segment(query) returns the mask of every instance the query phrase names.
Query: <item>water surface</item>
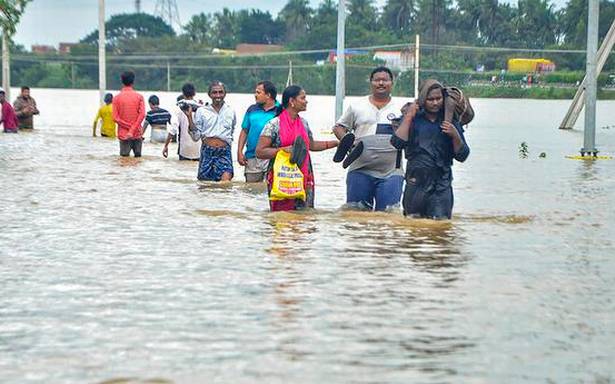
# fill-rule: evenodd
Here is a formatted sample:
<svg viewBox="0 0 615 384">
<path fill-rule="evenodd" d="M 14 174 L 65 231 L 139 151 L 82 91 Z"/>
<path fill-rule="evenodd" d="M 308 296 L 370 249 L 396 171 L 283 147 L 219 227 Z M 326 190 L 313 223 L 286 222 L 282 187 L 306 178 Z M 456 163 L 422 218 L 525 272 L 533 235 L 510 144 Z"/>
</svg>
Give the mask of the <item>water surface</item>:
<svg viewBox="0 0 615 384">
<path fill-rule="evenodd" d="M 14 135 L 0 134 L 0 178 L 2 185 L 0 248 L 0 380 L 4 383 L 162 382 L 375 383 L 605 383 L 615 380 L 615 303 L 614 219 L 615 161 L 584 162 L 565 159 L 582 147 L 582 123 L 573 131 L 557 131 L 568 101 L 473 100 L 478 115 L 465 134 L 472 151 L 467 163 L 454 165 L 455 208 L 452 222 L 403 219 L 400 213 L 373 214 L 340 210 L 345 201 L 344 169 L 331 162 L 332 152 L 314 154 L 317 187 L 316 210 L 304 213 L 269 213 L 264 187 L 244 185 L 240 167 L 233 183 L 226 185 L 196 182 L 196 163 L 177 161 L 174 146 L 168 159 L 161 158 L 162 145 L 145 143 L 143 159 L 119 158 L 117 141 L 90 137 L 97 91 L 32 90 L 42 111 L 34 131 Z M 603 154 L 613 155 L 615 148 L 615 102 L 599 102 L 597 144 Z M 333 97 L 310 96 L 306 117 L 317 135 L 324 138 L 333 121 Z M 240 122 L 252 95 L 229 95 L 228 102 L 236 108 Z M 529 158 L 519 159 L 519 143 L 528 143 Z M 165 107 L 176 95 L 159 93 Z"/>
</svg>

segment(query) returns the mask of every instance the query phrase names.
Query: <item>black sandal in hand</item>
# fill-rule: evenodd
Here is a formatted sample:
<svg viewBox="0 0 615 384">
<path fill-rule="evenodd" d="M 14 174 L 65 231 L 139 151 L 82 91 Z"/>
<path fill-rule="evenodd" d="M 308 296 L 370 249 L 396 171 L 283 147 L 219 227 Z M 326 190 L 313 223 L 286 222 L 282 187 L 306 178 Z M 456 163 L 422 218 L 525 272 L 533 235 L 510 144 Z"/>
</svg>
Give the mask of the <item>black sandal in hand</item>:
<svg viewBox="0 0 615 384">
<path fill-rule="evenodd" d="M 333 159 L 333 161 L 337 163 L 342 162 L 348 153 L 351 149 L 354 143 L 355 139 L 355 135 L 352 133 L 346 133 L 341 139 L 338 145 L 335 153 Z"/>
</svg>

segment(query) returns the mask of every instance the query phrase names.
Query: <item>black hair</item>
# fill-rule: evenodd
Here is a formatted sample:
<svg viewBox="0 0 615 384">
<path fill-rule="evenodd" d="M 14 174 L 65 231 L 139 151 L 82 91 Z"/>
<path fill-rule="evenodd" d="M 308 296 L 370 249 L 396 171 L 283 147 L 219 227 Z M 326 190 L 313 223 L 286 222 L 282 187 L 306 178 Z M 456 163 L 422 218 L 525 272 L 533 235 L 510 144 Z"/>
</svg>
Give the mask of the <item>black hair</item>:
<svg viewBox="0 0 615 384">
<path fill-rule="evenodd" d="M 155 95 L 151 95 L 148 100 L 148 101 L 150 104 L 158 106 L 160 104 L 159 97 Z"/>
<path fill-rule="evenodd" d="M 282 108 L 285 109 L 288 107 L 289 102 L 291 98 L 296 98 L 303 90 L 303 88 L 297 85 L 291 85 L 287 87 L 286 87 L 284 91 L 283 90 L 282 103 Z"/>
<path fill-rule="evenodd" d="M 265 80 L 257 83 L 257 86 L 262 84 L 265 94 L 269 94 L 273 100 L 275 100 L 277 96 L 277 90 L 275 86 L 271 81 Z"/>
<path fill-rule="evenodd" d="M 28 90 L 29 90 L 31 89 L 27 86 L 22 86 L 21 89 L 21 91 Z"/>
<path fill-rule="evenodd" d="M 372 70 L 370 74 L 370 81 L 374 79 L 373 78 L 376 73 L 385 72 L 389 74 L 391 81 L 395 80 L 394 79 L 394 76 L 391 70 L 387 67 L 383 66 L 379 66 Z"/>
<path fill-rule="evenodd" d="M 104 97 L 104 101 L 106 104 L 110 104 L 111 103 L 113 99 L 113 95 L 110 93 L 106 93 Z"/>
<path fill-rule="evenodd" d="M 128 86 L 133 85 L 135 80 L 135 73 L 132 71 L 126 71 L 121 74 L 121 81 L 123 85 Z"/>
<path fill-rule="evenodd" d="M 178 102 L 185 99 L 185 98 L 184 94 L 179 94 L 181 95 L 177 96 L 176 101 Z"/>
<path fill-rule="evenodd" d="M 184 97 L 194 97 L 196 93 L 195 86 L 191 83 L 185 83 L 182 87 L 182 93 Z"/>
<path fill-rule="evenodd" d="M 215 80 L 209 84 L 208 90 L 208 94 L 211 93 L 213 87 L 216 86 L 221 86 L 226 94 L 226 89 L 225 85 L 221 81 Z"/>
</svg>

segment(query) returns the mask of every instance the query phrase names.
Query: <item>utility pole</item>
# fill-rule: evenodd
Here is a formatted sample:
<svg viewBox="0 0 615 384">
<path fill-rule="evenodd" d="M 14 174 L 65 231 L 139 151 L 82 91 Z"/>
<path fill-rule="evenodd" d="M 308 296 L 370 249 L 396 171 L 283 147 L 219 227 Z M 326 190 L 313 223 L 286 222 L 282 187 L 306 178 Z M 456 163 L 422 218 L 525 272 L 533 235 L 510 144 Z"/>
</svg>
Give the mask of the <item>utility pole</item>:
<svg viewBox="0 0 615 384">
<path fill-rule="evenodd" d="M 289 61 L 289 69 L 287 78 L 286 87 L 287 87 L 294 84 L 293 77 L 292 65 L 292 61 Z"/>
<path fill-rule="evenodd" d="M 99 35 L 98 42 L 99 64 L 99 99 L 101 106 L 104 101 L 104 96 L 106 89 L 106 43 L 105 16 L 105 0 L 99 0 Z"/>
<path fill-rule="evenodd" d="M 11 86 L 10 77 L 10 70 L 9 45 L 10 41 L 7 30 L 5 28 L 2 32 L 2 86 L 5 91 L 5 96 L 7 101 L 10 101 L 10 84 Z"/>
<path fill-rule="evenodd" d="M 162 19 L 173 28 L 177 30 L 181 29 L 181 24 L 179 12 L 176 0 L 157 0 L 155 8 L 154 14 Z"/>
<path fill-rule="evenodd" d="M 336 67 L 336 91 L 335 114 L 335 120 L 337 121 L 343 113 L 343 102 L 345 95 L 345 21 L 346 17 L 345 4 L 345 0 L 338 0 L 338 14 L 337 37 L 337 47 L 336 56 L 337 60 Z"/>
<path fill-rule="evenodd" d="M 141 0 L 135 0 L 135 12 L 137 13 L 141 13 Z"/>
<path fill-rule="evenodd" d="M 568 110 L 568 111 L 558 129 L 572 129 L 574 126 L 578 117 L 583 109 L 585 102 L 585 91 L 587 80 L 587 74 L 586 74 L 581 84 L 578 88 L 571 105 Z M 614 19 L 599 49 L 597 54 L 596 75 L 598 76 L 601 72 L 608 58 L 615 43 L 615 21 Z"/>
<path fill-rule="evenodd" d="M 75 89 L 76 77 L 74 64 L 71 60 L 70 64 L 71 74 L 71 83 L 72 89 Z"/>
<path fill-rule="evenodd" d="M 586 154 L 596 157 L 598 152 L 595 145 L 596 109 L 597 87 L 597 58 L 599 10 L 599 0 L 589 0 L 587 40 L 586 63 L 586 86 L 585 91 L 586 95 L 585 106 L 585 115 L 584 144 L 581 153 L 582 157 Z"/>
<path fill-rule="evenodd" d="M 167 91 L 170 92 L 171 90 L 171 67 L 170 62 L 171 61 L 167 60 Z"/>
<path fill-rule="evenodd" d="M 419 77 L 419 73 L 420 47 L 420 36 L 417 34 L 415 38 L 415 56 L 414 67 L 415 71 L 414 82 L 414 102 L 418 102 Z"/>
</svg>

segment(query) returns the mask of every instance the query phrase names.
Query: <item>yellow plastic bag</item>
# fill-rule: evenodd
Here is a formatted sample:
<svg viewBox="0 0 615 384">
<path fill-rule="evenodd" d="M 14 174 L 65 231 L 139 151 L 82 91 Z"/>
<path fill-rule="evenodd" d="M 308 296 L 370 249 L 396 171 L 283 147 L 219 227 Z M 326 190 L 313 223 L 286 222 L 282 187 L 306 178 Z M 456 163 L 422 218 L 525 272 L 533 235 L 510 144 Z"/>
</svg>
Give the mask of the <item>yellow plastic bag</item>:
<svg viewBox="0 0 615 384">
<path fill-rule="evenodd" d="M 273 201 L 276 201 L 288 199 L 297 199 L 306 200 L 306 195 L 304 185 L 304 176 L 297 164 L 292 164 L 290 161 L 291 154 L 280 149 L 276 156 L 273 167 L 273 180 L 269 198 Z"/>
</svg>

